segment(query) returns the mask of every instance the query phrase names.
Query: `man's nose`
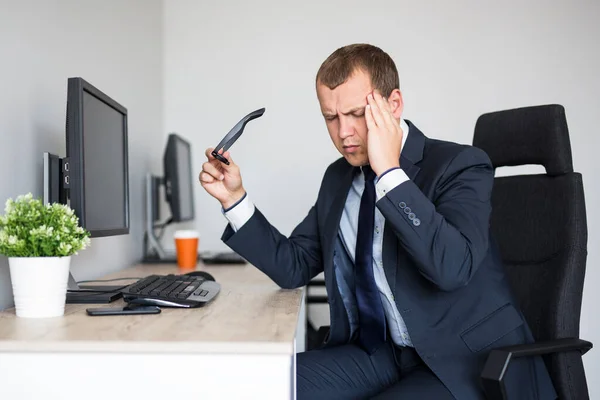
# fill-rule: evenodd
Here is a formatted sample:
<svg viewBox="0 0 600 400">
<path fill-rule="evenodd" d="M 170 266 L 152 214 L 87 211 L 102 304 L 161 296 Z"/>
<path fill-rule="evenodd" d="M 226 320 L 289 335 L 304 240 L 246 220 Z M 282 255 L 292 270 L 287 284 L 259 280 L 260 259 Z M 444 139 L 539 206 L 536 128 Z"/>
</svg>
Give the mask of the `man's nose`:
<svg viewBox="0 0 600 400">
<path fill-rule="evenodd" d="M 347 118 L 342 117 L 340 118 L 339 131 L 339 138 L 344 139 L 348 137 L 353 135 L 354 131 L 354 127 Z"/>
</svg>

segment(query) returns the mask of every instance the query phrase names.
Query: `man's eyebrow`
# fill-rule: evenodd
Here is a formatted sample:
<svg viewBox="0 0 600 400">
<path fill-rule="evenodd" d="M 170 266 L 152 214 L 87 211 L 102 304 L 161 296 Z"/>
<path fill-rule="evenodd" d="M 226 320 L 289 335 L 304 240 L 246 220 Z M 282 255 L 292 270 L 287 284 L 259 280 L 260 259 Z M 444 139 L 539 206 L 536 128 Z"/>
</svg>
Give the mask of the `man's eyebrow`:
<svg viewBox="0 0 600 400">
<path fill-rule="evenodd" d="M 366 105 L 364 106 L 358 106 L 354 107 L 347 111 L 342 113 L 344 115 L 352 114 L 357 112 L 360 111 L 364 111 Z M 334 117 L 332 116 L 336 116 L 336 113 L 331 111 L 322 111 L 323 116 L 327 117 L 329 116 Z"/>
<path fill-rule="evenodd" d="M 344 115 L 356 113 L 358 111 L 364 111 L 366 105 L 362 105 L 364 106 L 360 106 L 354 107 L 349 110 L 345 112 L 343 112 Z"/>
</svg>

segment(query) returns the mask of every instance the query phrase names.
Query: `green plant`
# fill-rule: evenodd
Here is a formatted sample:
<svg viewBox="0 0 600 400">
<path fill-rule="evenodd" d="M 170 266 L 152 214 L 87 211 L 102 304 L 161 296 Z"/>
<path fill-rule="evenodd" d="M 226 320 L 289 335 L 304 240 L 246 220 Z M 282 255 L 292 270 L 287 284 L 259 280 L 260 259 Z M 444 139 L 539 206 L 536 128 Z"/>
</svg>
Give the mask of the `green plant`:
<svg viewBox="0 0 600 400">
<path fill-rule="evenodd" d="M 0 254 L 10 257 L 53 257 L 70 256 L 89 246 L 90 242 L 90 233 L 78 225 L 79 221 L 71 208 L 65 205 L 56 203 L 45 205 L 38 199 L 34 199 L 31 193 L 26 195 L 18 196 L 16 200 L 8 199 L 5 208 L 5 215 L 0 216 Z"/>
</svg>

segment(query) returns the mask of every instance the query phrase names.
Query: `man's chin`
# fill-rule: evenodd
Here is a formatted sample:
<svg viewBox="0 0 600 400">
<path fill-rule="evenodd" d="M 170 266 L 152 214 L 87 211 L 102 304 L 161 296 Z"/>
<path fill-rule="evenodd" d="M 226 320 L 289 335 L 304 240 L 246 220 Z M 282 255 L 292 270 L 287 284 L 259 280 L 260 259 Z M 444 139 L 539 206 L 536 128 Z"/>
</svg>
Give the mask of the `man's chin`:
<svg viewBox="0 0 600 400">
<path fill-rule="evenodd" d="M 343 155 L 347 162 L 354 167 L 359 167 L 368 164 L 368 160 L 364 157 L 359 156 L 352 154 L 345 154 Z"/>
</svg>

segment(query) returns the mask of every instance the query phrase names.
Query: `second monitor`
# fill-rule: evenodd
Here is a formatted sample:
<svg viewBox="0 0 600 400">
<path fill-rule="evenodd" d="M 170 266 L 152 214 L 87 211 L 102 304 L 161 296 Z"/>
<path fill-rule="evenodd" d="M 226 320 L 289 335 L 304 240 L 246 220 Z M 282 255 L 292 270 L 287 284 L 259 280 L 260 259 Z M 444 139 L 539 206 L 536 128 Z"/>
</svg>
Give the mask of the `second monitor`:
<svg viewBox="0 0 600 400">
<path fill-rule="evenodd" d="M 143 263 L 176 263 L 176 254 L 165 250 L 161 243 L 162 236 L 167 225 L 174 223 L 191 221 L 195 219 L 195 214 L 191 144 L 177 133 L 171 133 L 168 137 L 163 158 L 163 176 L 146 175 L 146 233 L 144 243 L 144 254 Z M 230 264 L 247 262 L 234 252 L 200 252 L 199 257 L 205 263 L 223 263 Z M 166 221 L 160 223 L 160 207 L 161 189 L 164 190 L 166 203 L 168 203 L 171 215 Z"/>
<path fill-rule="evenodd" d="M 177 261 L 174 253 L 169 254 L 164 249 L 160 241 L 165 228 L 169 224 L 194 220 L 195 214 L 192 180 L 191 144 L 176 133 L 171 133 L 168 137 L 163 159 L 163 170 L 164 176 L 155 176 L 149 173 L 146 177 L 146 234 L 144 246 L 144 257 L 143 262 L 163 262 L 172 263 Z M 160 197 L 161 188 L 164 189 L 165 197 L 171 212 L 171 217 L 163 223 L 159 223 L 160 217 Z M 156 230 L 161 230 L 157 235 Z"/>
<path fill-rule="evenodd" d="M 194 209 L 194 201 L 192 181 L 191 152 L 191 147 L 189 143 L 181 137 L 176 134 L 170 134 L 168 138 L 167 144 L 163 160 L 165 193 L 166 200 L 170 207 L 172 216 L 170 222 L 183 222 L 193 220 L 195 216 Z"/>
</svg>

